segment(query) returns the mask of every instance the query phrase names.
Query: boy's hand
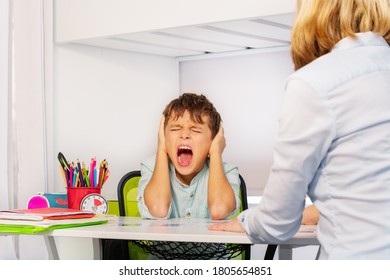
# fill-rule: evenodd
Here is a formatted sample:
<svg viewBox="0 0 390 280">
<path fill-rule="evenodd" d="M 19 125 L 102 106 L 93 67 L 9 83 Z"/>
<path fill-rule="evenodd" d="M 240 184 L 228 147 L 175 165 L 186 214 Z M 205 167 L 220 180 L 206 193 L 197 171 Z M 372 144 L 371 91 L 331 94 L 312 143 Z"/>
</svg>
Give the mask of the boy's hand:
<svg viewBox="0 0 390 280">
<path fill-rule="evenodd" d="M 309 205 L 311 206 L 306 207 L 303 212 L 302 224 L 305 225 L 315 225 L 318 223 L 320 215 L 318 209 L 313 205 Z"/>
<path fill-rule="evenodd" d="M 211 144 L 209 152 L 209 155 L 215 154 L 222 155 L 223 152 L 226 146 L 226 140 L 224 136 L 224 130 L 222 126 L 223 125 L 221 125 L 218 132 L 214 138 Z"/>
<path fill-rule="evenodd" d="M 227 222 L 217 223 L 216 223 L 209 226 L 208 229 L 214 231 L 223 231 L 238 232 L 242 233 L 245 232 L 243 228 L 237 218 L 234 219 Z"/>
<path fill-rule="evenodd" d="M 163 116 L 160 121 L 160 124 L 158 134 L 158 149 L 165 152 L 166 153 L 165 135 L 165 130 L 164 125 L 165 121 L 165 117 Z"/>
</svg>

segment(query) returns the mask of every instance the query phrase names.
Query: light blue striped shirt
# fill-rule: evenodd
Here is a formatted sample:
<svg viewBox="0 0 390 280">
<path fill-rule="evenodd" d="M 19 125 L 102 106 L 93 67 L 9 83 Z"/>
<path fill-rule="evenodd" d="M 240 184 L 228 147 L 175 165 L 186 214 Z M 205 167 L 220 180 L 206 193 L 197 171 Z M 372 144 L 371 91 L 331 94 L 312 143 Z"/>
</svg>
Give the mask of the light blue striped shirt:
<svg viewBox="0 0 390 280">
<path fill-rule="evenodd" d="M 177 218 L 181 217 L 204 218 L 210 218 L 207 200 L 209 171 L 209 160 L 207 160 L 202 170 L 194 177 L 189 186 L 183 184 L 177 179 L 174 165 L 170 161 L 169 165 L 170 169 L 170 176 L 172 196 L 172 200 L 168 215 L 164 218 Z M 154 156 L 141 163 L 141 177 L 138 188 L 138 207 L 142 217 L 154 219 L 154 217 L 149 212 L 144 200 L 143 194 L 147 184 L 150 180 L 153 173 L 156 157 Z M 236 166 L 226 163 L 223 164 L 226 176 L 234 191 L 236 203 L 236 209 L 232 214 L 240 207 L 240 201 L 239 194 L 240 182 L 238 169 Z"/>
</svg>

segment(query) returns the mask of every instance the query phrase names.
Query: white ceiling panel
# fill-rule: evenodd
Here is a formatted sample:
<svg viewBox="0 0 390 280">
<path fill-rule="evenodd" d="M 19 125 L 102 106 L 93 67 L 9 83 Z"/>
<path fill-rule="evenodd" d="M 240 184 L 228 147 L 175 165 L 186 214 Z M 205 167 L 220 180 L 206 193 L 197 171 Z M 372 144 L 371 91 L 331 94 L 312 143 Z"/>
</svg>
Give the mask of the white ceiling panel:
<svg viewBox="0 0 390 280">
<path fill-rule="evenodd" d="M 237 34 L 228 33 L 217 29 L 210 28 L 209 26 L 205 25 L 206 26 L 189 27 L 170 29 L 165 32 L 182 36 L 190 36 L 199 40 L 206 40 L 215 43 L 223 44 L 232 46 L 237 47 L 241 49 L 254 48 L 266 48 L 276 46 L 285 45 L 282 43 L 277 43 L 266 40 L 244 36 Z"/>
<path fill-rule="evenodd" d="M 235 52 L 250 49 L 268 49 L 275 47 L 288 46 L 290 43 L 291 28 L 293 20 L 293 14 L 284 14 L 226 22 L 211 23 L 195 26 L 181 27 L 133 33 L 121 34 L 105 38 L 100 38 L 84 40 L 77 43 L 101 47 L 117 49 L 127 51 L 151 54 L 174 57 L 181 57 L 205 54 L 213 54 Z"/>
<path fill-rule="evenodd" d="M 213 52 L 222 52 L 239 50 L 239 47 L 210 41 L 211 40 L 200 40 L 189 35 L 187 36 L 178 35 L 163 31 L 156 32 L 147 32 L 133 34 L 129 34 L 122 36 L 117 37 L 125 40 L 129 40 L 146 43 L 148 44 L 167 47 L 172 47 L 178 49 L 188 50 L 195 51 L 199 51 L 204 53 Z"/>
<path fill-rule="evenodd" d="M 291 31 L 284 28 L 282 28 L 253 20 L 249 20 L 245 21 L 239 21 L 219 23 L 209 25 L 209 26 L 223 30 L 228 33 L 235 34 L 240 34 L 241 36 L 245 36 L 253 38 L 257 38 L 281 43 L 285 42 L 286 43 L 290 42 L 290 37 Z"/>
<path fill-rule="evenodd" d="M 177 49 L 172 47 L 164 47 L 148 44 L 146 43 L 134 42 L 127 40 L 126 41 L 118 39 L 112 38 L 109 39 L 105 38 L 98 38 L 100 39 L 83 40 L 78 43 L 92 46 L 101 47 L 134 52 L 141 53 L 158 55 L 174 57 L 196 55 L 205 54 L 201 52 L 186 50 Z"/>
<path fill-rule="evenodd" d="M 290 14 L 283 14 L 268 16 L 261 17 L 261 19 L 271 22 L 278 23 L 287 26 L 291 29 L 294 19 L 294 14 L 292 13 L 288 13 Z"/>
</svg>

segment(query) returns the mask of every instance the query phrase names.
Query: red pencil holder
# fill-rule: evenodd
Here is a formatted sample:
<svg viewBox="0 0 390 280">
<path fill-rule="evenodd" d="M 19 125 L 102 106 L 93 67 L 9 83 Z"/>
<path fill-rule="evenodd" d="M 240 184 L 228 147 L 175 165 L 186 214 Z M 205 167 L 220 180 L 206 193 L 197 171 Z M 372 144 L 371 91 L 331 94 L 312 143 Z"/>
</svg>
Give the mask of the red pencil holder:
<svg viewBox="0 0 390 280">
<path fill-rule="evenodd" d="M 80 210 L 80 205 L 83 198 L 89 194 L 94 193 L 100 194 L 101 192 L 101 188 L 81 187 L 73 187 L 69 188 L 68 186 L 67 190 L 68 206 L 68 208 Z"/>
</svg>

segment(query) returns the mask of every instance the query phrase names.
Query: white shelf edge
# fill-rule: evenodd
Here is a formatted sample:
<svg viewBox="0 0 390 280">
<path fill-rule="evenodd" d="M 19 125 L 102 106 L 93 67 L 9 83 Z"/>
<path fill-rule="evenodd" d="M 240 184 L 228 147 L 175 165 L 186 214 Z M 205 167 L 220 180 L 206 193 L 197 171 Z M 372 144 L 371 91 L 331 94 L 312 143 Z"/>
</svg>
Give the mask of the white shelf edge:
<svg viewBox="0 0 390 280">
<path fill-rule="evenodd" d="M 224 57 L 228 57 L 244 55 L 250 55 L 255 54 L 266 53 L 284 51 L 288 51 L 290 50 L 290 46 L 281 46 L 279 47 L 275 47 L 256 49 L 249 49 L 238 51 L 225 52 L 217 53 L 210 53 L 198 55 L 184 56 L 176 57 L 176 58 L 179 62 L 184 61 L 199 60 L 204 59 L 217 58 Z"/>
</svg>

